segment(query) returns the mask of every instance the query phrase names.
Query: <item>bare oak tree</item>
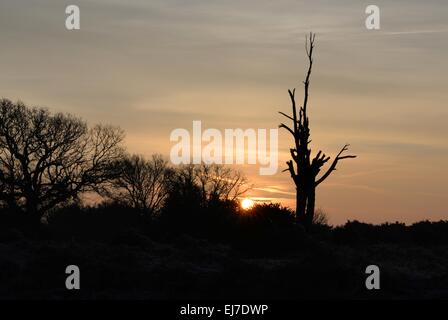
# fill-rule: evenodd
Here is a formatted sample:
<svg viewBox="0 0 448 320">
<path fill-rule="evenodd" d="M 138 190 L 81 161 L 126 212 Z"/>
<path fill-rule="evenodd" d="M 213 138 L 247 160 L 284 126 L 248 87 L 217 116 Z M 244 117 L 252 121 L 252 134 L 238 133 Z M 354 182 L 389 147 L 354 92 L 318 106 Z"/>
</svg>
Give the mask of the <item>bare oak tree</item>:
<svg viewBox="0 0 448 320">
<path fill-rule="evenodd" d="M 331 159 L 320 150 L 314 157 L 311 156 L 309 119 L 307 113 L 307 108 L 309 97 L 309 91 L 310 79 L 313 63 L 313 54 L 315 38 L 315 34 L 310 33 L 306 41 L 306 52 L 309 64 L 304 84 L 304 94 L 303 103 L 298 112 L 297 109 L 295 95 L 295 89 L 288 91 L 292 107 L 292 116 L 279 111 L 279 113 L 292 121 L 292 128 L 281 122 L 279 127 L 285 129 L 293 136 L 294 142 L 294 147 L 290 149 L 291 160 L 287 161 L 288 168 L 283 171 L 289 171 L 296 188 L 296 217 L 298 222 L 302 223 L 308 228 L 312 223 L 315 211 L 316 187 L 321 183 L 335 170 L 339 161 L 348 158 L 354 158 L 357 156 L 351 155 L 342 155 L 347 150 L 349 145 L 345 145 L 336 156 L 325 173 L 318 177 L 322 167 Z"/>
<path fill-rule="evenodd" d="M 250 189 L 247 178 L 238 170 L 233 170 L 232 168 L 217 164 L 207 164 L 203 163 L 195 167 L 195 176 L 200 189 L 203 202 L 219 200 L 228 200 L 233 201 L 246 193 Z"/>
<path fill-rule="evenodd" d="M 174 168 L 174 173 L 171 184 L 175 188 L 172 192 L 186 198 L 191 197 L 195 199 L 196 195 L 203 206 L 215 201 L 234 201 L 246 193 L 251 187 L 248 183 L 247 179 L 241 172 L 230 167 L 218 164 L 208 164 L 202 163 L 195 165 L 184 165 Z"/>
<path fill-rule="evenodd" d="M 116 202 L 125 204 L 149 214 L 150 215 L 157 214 L 161 209 L 168 194 L 168 185 L 172 171 L 168 166 L 166 160 L 160 155 L 154 155 L 147 161 L 143 156 L 135 155 L 127 155 L 117 164 L 120 169 L 120 175 L 110 183 L 110 187 L 105 189 L 104 195 Z"/>
<path fill-rule="evenodd" d="M 114 164 L 120 159 L 122 152 L 120 144 L 123 138 L 123 132 L 119 128 L 98 125 L 88 129 L 86 122 L 72 116 L 59 113 L 52 115 L 48 110 L 40 108 L 29 108 L 20 102 L 14 103 L 6 99 L 0 99 L 0 202 L 9 207 L 24 211 L 38 221 L 46 211 L 60 204 L 72 199 L 77 199 L 81 193 L 96 190 L 104 183 L 115 177 L 117 173 Z"/>
</svg>

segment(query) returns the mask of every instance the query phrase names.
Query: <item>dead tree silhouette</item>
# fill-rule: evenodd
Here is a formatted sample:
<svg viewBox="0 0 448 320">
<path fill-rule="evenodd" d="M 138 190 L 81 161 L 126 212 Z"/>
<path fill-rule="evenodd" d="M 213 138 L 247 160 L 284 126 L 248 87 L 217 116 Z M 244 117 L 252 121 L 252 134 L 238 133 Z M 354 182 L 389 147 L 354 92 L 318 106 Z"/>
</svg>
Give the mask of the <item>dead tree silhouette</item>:
<svg viewBox="0 0 448 320">
<path fill-rule="evenodd" d="M 355 155 L 342 155 L 348 148 L 348 144 L 344 145 L 327 170 L 322 176 L 318 177 L 322 167 L 331 159 L 320 150 L 312 159 L 310 144 L 310 135 L 309 118 L 307 114 L 307 108 L 309 97 L 309 91 L 310 79 L 313 63 L 313 54 L 315 38 L 315 34 L 310 33 L 306 40 L 305 47 L 309 65 L 304 83 L 304 95 L 303 104 L 297 113 L 295 94 L 295 89 L 288 91 L 292 106 L 292 117 L 280 111 L 279 113 L 292 121 L 292 128 L 283 123 L 278 126 L 285 129 L 293 136 L 295 145 L 290 150 L 292 160 L 286 161 L 288 168 L 282 171 L 289 171 L 296 187 L 296 220 L 307 228 L 312 224 L 315 210 L 316 188 L 322 182 L 335 170 L 339 161 L 348 158 L 355 158 Z"/>
</svg>

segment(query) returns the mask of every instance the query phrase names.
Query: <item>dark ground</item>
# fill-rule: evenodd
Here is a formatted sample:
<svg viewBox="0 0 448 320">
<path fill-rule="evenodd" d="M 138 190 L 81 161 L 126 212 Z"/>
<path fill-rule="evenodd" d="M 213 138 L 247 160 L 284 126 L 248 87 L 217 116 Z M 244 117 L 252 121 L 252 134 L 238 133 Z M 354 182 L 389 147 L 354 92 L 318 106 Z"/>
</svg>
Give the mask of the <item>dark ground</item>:
<svg viewBox="0 0 448 320">
<path fill-rule="evenodd" d="M 139 224 L 120 222 L 118 217 L 115 224 L 112 213 L 107 224 L 102 225 L 102 218 L 96 220 L 87 214 L 91 231 L 84 227 L 80 233 L 72 232 L 86 222 L 64 219 L 64 225 L 55 221 L 36 230 L 16 223 L 4 223 L 0 229 L 0 299 L 239 299 L 427 299 L 448 299 L 448 222 L 423 222 L 410 226 L 395 224 L 376 226 L 353 222 L 337 228 L 317 226 L 308 234 L 298 227 L 287 228 L 240 222 L 239 228 L 226 229 L 226 237 L 194 232 L 182 233 L 178 230 L 167 232 L 161 224 L 148 224 L 144 228 Z M 65 267 L 72 264 L 79 266 L 81 273 L 81 290 L 68 291 L 65 287 Z M 379 265 L 381 272 L 381 289 L 369 291 L 365 287 L 365 267 L 372 264 Z M 193 230 L 189 225 L 186 231 Z"/>
</svg>

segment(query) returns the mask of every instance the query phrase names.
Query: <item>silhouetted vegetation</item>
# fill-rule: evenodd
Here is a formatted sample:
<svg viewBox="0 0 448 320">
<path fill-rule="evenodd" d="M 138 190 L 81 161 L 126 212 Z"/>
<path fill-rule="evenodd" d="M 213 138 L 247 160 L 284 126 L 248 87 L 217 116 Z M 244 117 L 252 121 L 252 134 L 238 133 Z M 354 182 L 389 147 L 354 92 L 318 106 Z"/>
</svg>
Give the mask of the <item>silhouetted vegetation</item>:
<svg viewBox="0 0 448 320">
<path fill-rule="evenodd" d="M 306 41 L 306 52 L 309 64 L 304 83 L 304 98 L 297 114 L 297 109 L 295 95 L 295 89 L 288 91 L 291 102 L 292 112 L 292 116 L 279 112 L 283 116 L 292 121 L 292 128 L 282 123 L 278 126 L 285 129 L 293 136 L 294 142 L 294 147 L 290 149 L 290 153 L 292 160 L 286 162 L 288 168 L 284 170 L 289 172 L 296 188 L 296 218 L 298 222 L 303 224 L 308 229 L 313 223 L 315 212 L 316 187 L 321 183 L 335 170 L 337 165 L 340 160 L 357 157 L 353 155 L 342 155 L 344 151 L 348 151 L 348 145 L 344 146 L 337 155 L 326 172 L 319 177 L 318 176 L 322 168 L 331 158 L 321 151 L 312 157 L 310 145 L 311 141 L 310 136 L 310 131 L 309 118 L 307 114 L 307 110 L 309 95 L 310 76 L 312 71 L 315 34 L 310 33 L 309 37 Z"/>
<path fill-rule="evenodd" d="M 127 154 L 121 145 L 124 133 L 118 128 L 99 125 L 89 128 L 85 122 L 70 115 L 52 114 L 41 108 L 32 108 L 3 99 L 0 106 L 0 298 L 234 298 L 365 298 L 448 297 L 448 221 L 421 222 L 408 226 L 401 223 L 374 225 L 353 221 L 337 227 L 329 226 L 325 212 L 313 209 L 308 222 L 296 218 L 298 212 L 274 203 L 259 203 L 246 210 L 241 209 L 239 200 L 250 187 L 244 175 L 233 169 L 220 165 L 191 165 L 171 166 L 158 154 L 147 160 L 142 156 Z M 371 264 L 381 265 L 384 286 L 377 292 L 366 292 L 363 281 L 365 267 Z M 69 264 L 77 264 L 83 271 L 82 290 L 76 292 L 64 290 L 64 271 Z M 86 193 L 97 200 L 93 202 L 83 201 Z M 302 119 L 307 119 L 306 112 L 302 109 Z"/>
<path fill-rule="evenodd" d="M 28 108 L 22 102 L 14 103 L 6 99 L 0 99 L 0 205 L 24 213 L 37 222 L 49 210 L 68 201 L 77 201 L 81 193 L 98 190 L 103 184 L 116 177 L 118 173 L 114 164 L 120 159 L 122 150 L 120 144 L 123 138 L 123 133 L 119 128 L 97 125 L 92 128 L 88 128 L 85 122 L 70 115 L 60 114 L 52 115 L 44 108 Z"/>
<path fill-rule="evenodd" d="M 198 211 L 179 210 L 177 214 L 162 210 L 158 217 L 150 218 L 140 210 L 114 203 L 83 207 L 75 204 L 52 210 L 41 229 L 28 226 L 17 215 L 5 210 L 1 210 L 0 241 L 0 261 L 1 275 L 0 298 L 11 298 L 243 298 L 429 298 L 446 297 L 448 280 L 448 221 L 422 222 L 407 226 L 401 223 L 373 225 L 353 221 L 337 227 L 320 224 L 305 232 L 302 226 L 295 223 L 294 212 L 277 204 L 260 204 L 244 212 L 234 203 L 227 201 L 213 202 L 203 208 L 197 200 Z M 65 267 L 75 262 L 83 271 L 81 292 L 69 292 L 63 288 Z M 382 290 L 375 292 L 366 292 L 363 282 L 365 265 L 378 264 L 382 271 Z"/>
<path fill-rule="evenodd" d="M 153 155 L 150 160 L 146 160 L 144 157 L 136 155 L 124 155 L 116 164 L 119 175 L 110 181 L 109 184 L 102 188 L 100 194 L 106 198 L 141 211 L 149 215 L 154 215 L 160 212 L 168 195 L 169 183 L 173 174 L 173 170 L 169 168 L 166 160 L 160 155 Z"/>
</svg>

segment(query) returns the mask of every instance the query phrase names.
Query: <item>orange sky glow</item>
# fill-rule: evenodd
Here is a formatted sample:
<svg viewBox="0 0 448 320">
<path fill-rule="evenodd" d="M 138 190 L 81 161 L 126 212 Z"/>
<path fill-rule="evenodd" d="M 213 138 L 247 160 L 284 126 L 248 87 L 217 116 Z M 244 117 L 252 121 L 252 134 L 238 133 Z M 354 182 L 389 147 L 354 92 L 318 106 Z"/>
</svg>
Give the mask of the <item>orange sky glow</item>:
<svg viewBox="0 0 448 320">
<path fill-rule="evenodd" d="M 316 32 L 315 68 L 311 80 L 309 111 L 313 149 L 334 156 L 345 143 L 350 143 L 350 152 L 359 158 L 339 163 L 337 170 L 318 189 L 316 206 L 325 210 L 332 224 L 341 224 L 354 219 L 374 223 L 402 221 L 408 223 L 424 219 L 448 219 L 445 197 L 448 174 L 448 115 L 447 102 L 448 2 L 436 0 L 424 1 L 377 1 L 383 13 L 381 30 L 369 31 L 364 27 L 365 4 L 354 0 L 309 2 L 288 0 L 272 1 L 174 1 L 112 0 L 76 1 L 81 9 L 81 30 L 69 33 L 64 27 L 66 1 L 45 1 L 33 2 L 19 0 L 0 4 L 0 38 L 2 45 L 0 64 L 0 96 L 80 116 L 91 123 L 102 122 L 121 126 L 126 132 L 126 146 L 130 152 L 147 155 L 158 153 L 168 157 L 171 148 L 170 133 L 175 128 L 191 128 L 193 120 L 201 120 L 205 128 L 266 128 L 276 128 L 283 120 L 277 111 L 291 112 L 287 90 L 295 87 L 301 101 L 302 83 L 307 66 L 304 45 L 305 34 L 310 31 Z M 292 141 L 286 132 L 279 132 L 279 170 L 275 176 L 260 176 L 256 165 L 235 166 L 246 173 L 254 187 L 247 196 L 253 200 L 278 202 L 294 208 L 295 190 L 287 172 L 282 173 Z M 407 15 L 401 14 L 405 4 Z"/>
</svg>

